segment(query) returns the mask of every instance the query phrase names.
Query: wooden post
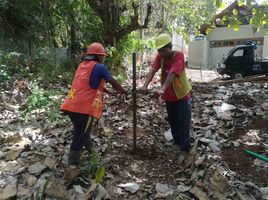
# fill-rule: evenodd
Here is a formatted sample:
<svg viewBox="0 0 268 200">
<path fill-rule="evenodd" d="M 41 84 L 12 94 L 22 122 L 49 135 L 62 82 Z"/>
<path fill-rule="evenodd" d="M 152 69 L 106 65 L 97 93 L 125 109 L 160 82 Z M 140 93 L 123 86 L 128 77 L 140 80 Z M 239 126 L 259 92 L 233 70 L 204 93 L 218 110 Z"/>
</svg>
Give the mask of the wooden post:
<svg viewBox="0 0 268 200">
<path fill-rule="evenodd" d="M 137 138 L 136 140 L 137 137 L 136 132 L 136 111 L 137 107 L 136 102 L 136 53 L 134 53 L 132 54 L 133 70 L 133 87 L 132 91 L 133 103 L 133 150 L 135 150 L 137 145 L 137 140 L 136 142 Z"/>
</svg>

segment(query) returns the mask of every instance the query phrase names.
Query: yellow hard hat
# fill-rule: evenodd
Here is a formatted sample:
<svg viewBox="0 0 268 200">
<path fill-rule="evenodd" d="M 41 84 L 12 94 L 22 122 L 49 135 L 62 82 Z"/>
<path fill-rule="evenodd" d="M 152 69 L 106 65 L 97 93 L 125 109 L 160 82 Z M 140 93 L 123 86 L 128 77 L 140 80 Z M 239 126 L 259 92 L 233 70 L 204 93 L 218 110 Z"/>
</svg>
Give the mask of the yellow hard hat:
<svg viewBox="0 0 268 200">
<path fill-rule="evenodd" d="M 156 49 L 159 49 L 172 42 L 172 39 L 170 35 L 165 33 L 163 33 L 159 35 L 155 40 Z"/>
</svg>

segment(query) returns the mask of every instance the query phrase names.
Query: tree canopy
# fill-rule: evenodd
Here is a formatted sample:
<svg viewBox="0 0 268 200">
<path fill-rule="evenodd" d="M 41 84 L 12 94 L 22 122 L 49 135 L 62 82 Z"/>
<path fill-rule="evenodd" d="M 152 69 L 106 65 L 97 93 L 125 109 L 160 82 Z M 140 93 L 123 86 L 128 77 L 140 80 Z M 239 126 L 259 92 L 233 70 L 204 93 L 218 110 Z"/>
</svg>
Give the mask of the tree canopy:
<svg viewBox="0 0 268 200">
<path fill-rule="evenodd" d="M 72 55 L 78 55 L 90 42 L 97 41 L 117 48 L 121 53 L 126 52 L 134 46 L 138 44 L 137 49 L 143 48 L 141 42 L 137 42 L 139 34 L 133 34 L 133 31 L 144 29 L 146 36 L 151 37 L 165 31 L 172 32 L 177 32 L 187 39 L 189 35 L 199 34 L 199 29 L 202 24 L 211 21 L 210 25 L 208 31 L 219 23 L 226 24 L 236 30 L 244 19 L 239 18 L 237 10 L 233 9 L 231 15 L 229 13 L 216 20 L 212 21 L 218 8 L 222 8 L 225 6 L 222 0 L 170 0 L 166 1 L 156 0 L 63 0 L 40 1 L 35 0 L 1 0 L 0 5 L 0 37 L 14 42 L 19 41 L 23 41 L 35 46 L 46 47 L 66 47 L 70 49 Z M 239 6 L 246 6 L 251 10 L 246 16 L 250 24 L 254 24 L 257 30 L 262 27 L 267 27 L 267 6 L 260 6 L 255 1 L 245 0 L 236 1 Z"/>
<path fill-rule="evenodd" d="M 268 1 L 264 1 L 260 4 L 255 0 L 239 0 L 234 2 L 230 8 L 232 9 L 225 9 L 222 15 L 215 18 L 213 20 L 208 28 L 206 32 L 208 33 L 211 29 L 212 28 L 218 25 L 224 25 L 234 29 L 235 31 L 239 30 L 239 26 L 242 24 L 249 24 L 253 25 L 256 29 L 257 32 L 260 28 L 268 28 L 268 15 L 267 17 L 268 9 Z M 214 0 L 215 5 L 219 8 L 223 9 L 225 6 L 224 2 L 221 0 Z M 240 9 L 243 9 L 245 11 L 243 13 L 239 12 Z"/>
</svg>

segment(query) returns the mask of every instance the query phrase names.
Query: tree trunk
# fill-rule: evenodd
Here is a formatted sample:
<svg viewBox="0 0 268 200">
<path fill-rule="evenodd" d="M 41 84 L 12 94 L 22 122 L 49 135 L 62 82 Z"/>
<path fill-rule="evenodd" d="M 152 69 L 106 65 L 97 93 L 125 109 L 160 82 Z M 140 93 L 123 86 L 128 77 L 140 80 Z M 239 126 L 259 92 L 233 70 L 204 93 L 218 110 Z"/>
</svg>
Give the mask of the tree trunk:
<svg viewBox="0 0 268 200">
<path fill-rule="evenodd" d="M 130 23 L 125 25 L 122 28 L 120 25 L 120 18 L 121 14 L 129 9 L 130 11 L 130 8 L 129 8 L 125 5 L 120 4 L 118 0 L 87 0 L 87 1 L 90 6 L 96 13 L 100 18 L 102 20 L 103 28 L 104 41 L 105 45 L 107 45 L 116 46 L 118 41 L 124 36 L 140 28 L 142 29 L 147 27 L 149 21 L 149 17 L 152 12 L 151 8 L 151 4 L 147 6 L 147 14 L 144 21 L 144 23 L 142 26 L 139 22 L 139 15 L 138 8 L 139 6 L 133 3 L 131 8 L 134 12 L 135 13 L 131 16 L 131 20 Z"/>
</svg>

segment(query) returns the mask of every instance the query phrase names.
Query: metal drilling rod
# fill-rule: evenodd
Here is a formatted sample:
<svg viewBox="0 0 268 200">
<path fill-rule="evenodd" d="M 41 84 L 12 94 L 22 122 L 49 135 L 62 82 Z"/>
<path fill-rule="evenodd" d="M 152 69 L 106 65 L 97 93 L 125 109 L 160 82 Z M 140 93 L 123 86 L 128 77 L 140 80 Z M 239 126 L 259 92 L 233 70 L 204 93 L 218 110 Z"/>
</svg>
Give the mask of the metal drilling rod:
<svg viewBox="0 0 268 200">
<path fill-rule="evenodd" d="M 136 102 L 136 53 L 133 53 L 132 55 L 133 71 L 133 87 L 132 91 L 133 105 L 133 149 L 135 150 L 137 145 L 137 141 L 136 128 L 137 123 L 136 114 L 137 107 Z"/>
</svg>

